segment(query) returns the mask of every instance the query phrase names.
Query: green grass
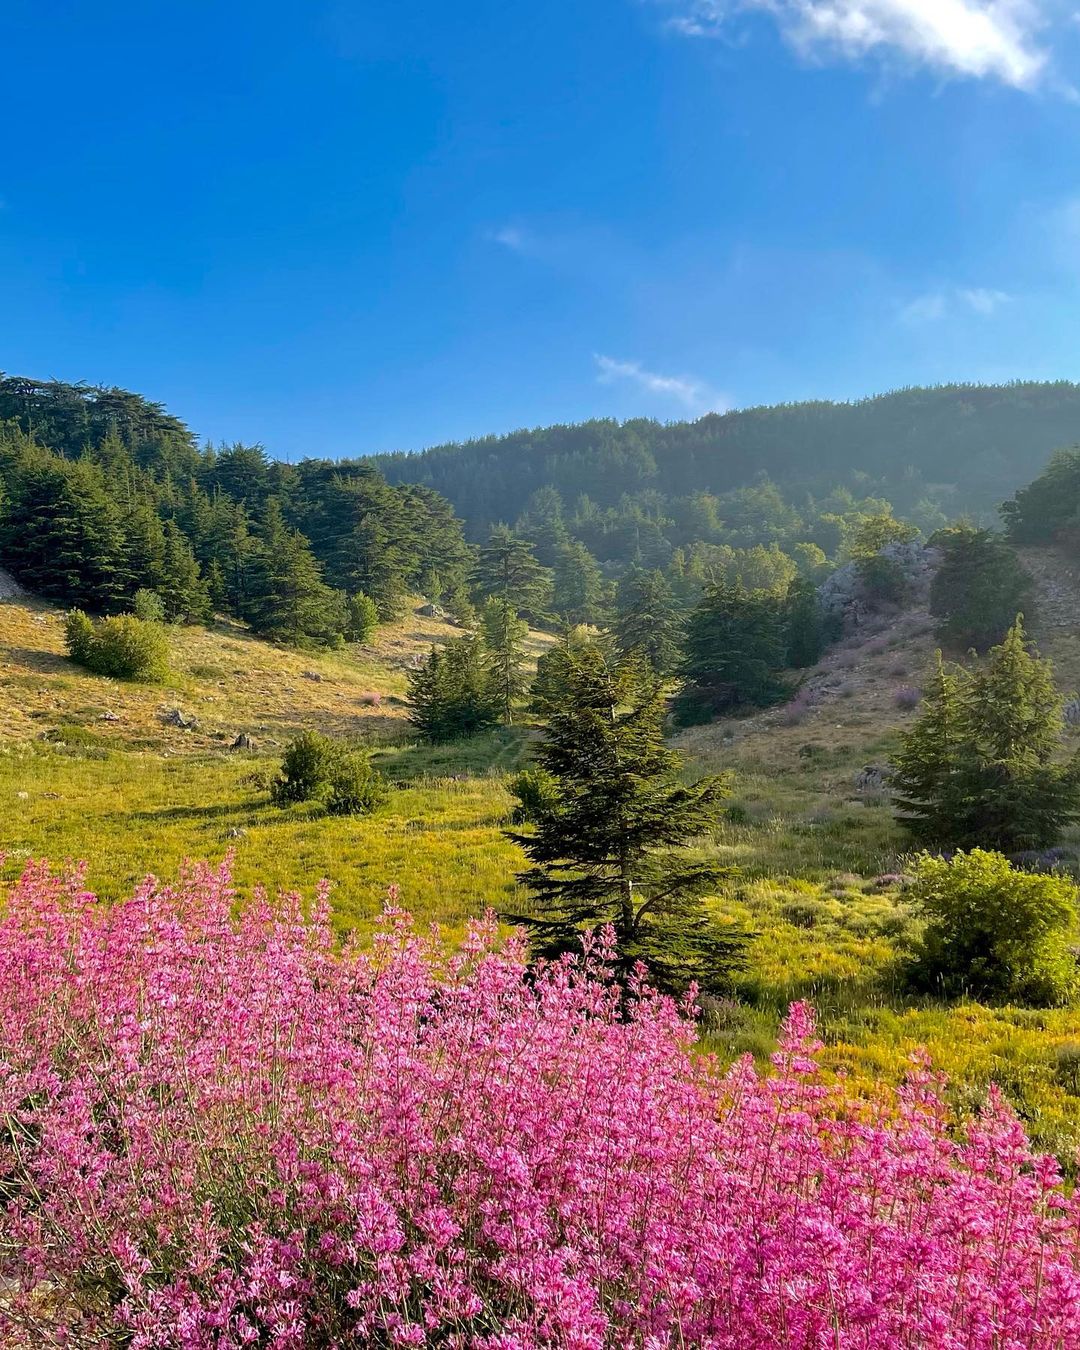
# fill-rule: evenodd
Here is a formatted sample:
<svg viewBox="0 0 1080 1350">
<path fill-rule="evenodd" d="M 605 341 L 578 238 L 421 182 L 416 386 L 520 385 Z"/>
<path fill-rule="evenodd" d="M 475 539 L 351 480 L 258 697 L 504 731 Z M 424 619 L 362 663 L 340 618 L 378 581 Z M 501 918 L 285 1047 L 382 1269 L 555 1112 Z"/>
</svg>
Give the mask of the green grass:
<svg viewBox="0 0 1080 1350">
<path fill-rule="evenodd" d="M 501 777 L 437 777 L 434 759 L 427 775 L 405 783 L 400 770 L 411 752 L 398 750 L 397 785 L 387 806 L 371 818 L 331 818 L 300 808 L 284 812 L 270 804 L 265 785 L 278 766 L 275 758 L 248 756 L 188 756 L 169 758 L 147 753 L 114 751 L 104 756 L 95 748 L 34 744 L 6 748 L 0 755 L 0 797 L 5 819 L 0 845 L 7 855 L 3 874 L 11 878 L 29 857 L 86 861 L 88 885 L 108 900 L 120 897 L 151 870 L 166 878 L 174 876 L 186 858 L 219 860 L 232 850 L 237 884 L 245 892 L 255 885 L 311 891 L 321 878 L 332 879 L 335 921 L 341 929 L 367 928 L 380 911 L 390 884 L 399 887 L 402 903 L 423 921 L 439 921 L 454 935 L 469 916 L 506 903 L 515 893 L 514 873 L 521 863 L 520 852 L 501 833 L 511 802 Z M 464 758 L 479 761 L 486 747 L 470 746 Z M 505 737 L 492 742 L 501 754 L 511 752 Z"/>
<path fill-rule="evenodd" d="M 86 860 L 88 884 L 109 901 L 123 896 L 152 869 L 168 880 L 187 858 L 218 860 L 233 850 L 238 888 L 298 889 L 309 896 L 321 878 L 331 879 L 334 920 L 340 931 L 369 932 L 391 884 L 419 921 L 440 923 L 452 940 L 486 907 L 515 911 L 524 906 L 513 879 L 524 858 L 502 832 L 512 804 L 506 781 L 526 760 L 531 731 L 515 727 L 451 747 L 410 744 L 398 696 L 409 665 L 444 628 L 406 615 L 372 653 L 315 655 L 281 652 L 234 630 L 177 633 L 178 670 L 168 692 L 121 685 L 76 671 L 59 653 L 58 623 L 52 610 L 0 605 L 0 739 L 0 851 L 7 853 L 0 877 L 14 877 L 28 857 Z M 792 999 L 809 999 L 818 1010 L 828 1065 L 865 1091 L 902 1077 L 912 1051 L 922 1043 L 953 1080 L 951 1094 L 962 1106 L 976 1107 L 991 1082 L 1000 1084 L 1039 1143 L 1066 1157 L 1080 1141 L 1080 1010 L 1036 1011 L 917 1000 L 903 987 L 903 952 L 912 921 L 900 892 L 875 885 L 875 876 L 901 870 L 907 845 L 886 800 L 855 786 L 861 769 L 886 762 L 908 715 L 894 707 L 896 682 L 921 679 L 933 642 L 916 615 L 880 644 L 838 652 L 824 664 L 822 702 L 801 725 L 789 725 L 780 709 L 683 733 L 675 741 L 687 757 L 687 777 L 719 771 L 733 775 L 729 813 L 714 837 L 699 844 L 739 869 L 715 905 L 719 916 L 745 924 L 755 935 L 731 1001 L 711 1010 L 706 1045 L 725 1059 L 748 1051 L 763 1059 L 773 1050 L 779 1021 Z M 302 808 L 283 811 L 270 805 L 267 788 L 288 737 L 307 724 L 376 748 L 377 763 L 395 786 L 389 804 L 371 819 L 329 818 Z M 1054 654 L 1067 684 L 1080 674 L 1080 640 L 1058 631 Z M 163 726 L 161 704 L 179 705 L 200 719 L 194 732 Z M 223 748 L 240 729 L 255 736 L 258 754 L 230 753 Z M 369 687 L 384 694 L 381 707 L 364 698 Z"/>
</svg>

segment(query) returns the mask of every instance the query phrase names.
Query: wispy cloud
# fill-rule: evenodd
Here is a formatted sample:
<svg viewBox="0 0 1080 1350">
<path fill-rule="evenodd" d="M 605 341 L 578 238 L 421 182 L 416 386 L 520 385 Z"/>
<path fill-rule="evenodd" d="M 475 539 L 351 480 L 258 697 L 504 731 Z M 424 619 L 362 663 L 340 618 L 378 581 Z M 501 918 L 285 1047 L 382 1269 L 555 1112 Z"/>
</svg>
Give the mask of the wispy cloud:
<svg viewBox="0 0 1080 1350">
<path fill-rule="evenodd" d="M 988 317 L 992 315 L 1005 304 L 1009 303 L 1012 297 L 1008 294 L 999 290 L 980 288 L 973 289 L 962 289 L 957 292 L 957 299 L 977 314 Z"/>
<path fill-rule="evenodd" d="M 857 60 L 869 55 L 892 56 L 951 75 L 995 79 L 1018 89 L 1033 89 L 1046 72 L 1049 54 L 1039 39 L 1051 20 L 1049 10 L 1056 0 L 652 0 L 670 11 L 669 27 L 687 36 L 719 37 L 739 14 L 762 12 L 772 15 L 788 43 L 806 57 Z"/>
<path fill-rule="evenodd" d="M 931 291 L 918 296 L 901 307 L 899 313 L 900 321 L 911 326 L 938 322 L 959 314 L 967 313 L 986 318 L 992 317 L 1002 306 L 1010 302 L 1013 297 L 1000 290 L 985 288 L 961 288 L 957 287 Z"/>
<path fill-rule="evenodd" d="M 526 252 L 528 248 L 528 238 L 526 234 L 521 228 L 510 225 L 506 225 L 488 232 L 487 237 L 490 241 L 514 252 Z"/>
<path fill-rule="evenodd" d="M 730 400 L 704 382 L 694 377 L 666 375 L 646 369 L 639 361 L 618 359 L 602 354 L 594 354 L 599 381 L 606 384 L 628 381 L 650 394 L 673 400 L 689 411 L 701 414 L 712 411 L 719 412 L 728 410 L 731 406 Z"/>
</svg>

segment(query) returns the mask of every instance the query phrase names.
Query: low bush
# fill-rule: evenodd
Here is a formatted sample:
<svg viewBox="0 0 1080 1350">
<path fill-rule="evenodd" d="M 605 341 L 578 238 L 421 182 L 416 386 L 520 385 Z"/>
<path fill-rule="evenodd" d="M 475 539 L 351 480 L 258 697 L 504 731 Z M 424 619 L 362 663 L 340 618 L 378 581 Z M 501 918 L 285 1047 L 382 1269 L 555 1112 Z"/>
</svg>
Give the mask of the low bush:
<svg viewBox="0 0 1080 1350">
<path fill-rule="evenodd" d="M 132 614 L 109 617 L 95 623 L 82 611 L 74 610 L 67 615 L 65 623 L 65 637 L 68 654 L 73 661 L 100 675 L 153 683 L 163 681 L 169 673 L 169 647 L 164 629 L 160 624 L 143 620 Z"/>
<path fill-rule="evenodd" d="M 135 592 L 133 600 L 133 612 L 135 616 L 145 622 L 164 623 L 166 618 L 164 601 L 156 591 L 146 588 L 141 588 Z"/>
<path fill-rule="evenodd" d="M 330 815 L 369 814 L 384 802 L 388 794 L 385 779 L 372 767 L 369 754 L 349 748 L 320 733 L 308 730 L 300 734 L 287 746 L 279 774 L 271 785 L 271 797 L 275 804 L 283 806 L 299 803 L 317 803 Z"/>
<path fill-rule="evenodd" d="M 816 1350 L 820 1347 L 1073 1347 L 1080 1343 L 1080 1196 L 1065 1189 L 1055 1162 L 1035 1153 L 996 1089 L 975 1119 L 960 1127 L 921 1063 L 899 1095 L 880 1091 L 856 1103 L 820 1074 L 813 1018 L 803 1004 L 792 1007 L 768 1076 L 743 1059 L 726 1075 L 694 1049 L 694 1030 L 675 1005 L 644 988 L 625 996 L 608 976 L 602 938 L 585 955 L 528 972 L 518 944 L 498 948 L 492 925 L 475 925 L 456 957 L 430 947 L 393 911 L 369 955 L 334 942 L 323 896 L 311 920 L 297 897 L 238 906 L 226 872 L 199 868 L 173 889 L 149 882 L 120 904 L 96 904 L 77 874 L 62 882 L 35 866 L 15 885 L 0 922 L 0 1336 L 3 1344 L 325 1350 L 345 1344 L 491 1350 L 674 1345 L 714 1350 Z"/>
<path fill-rule="evenodd" d="M 518 824 L 533 823 L 546 814 L 557 808 L 558 796 L 557 782 L 551 774 L 537 766 L 523 770 L 512 778 L 509 784 L 510 790 L 517 799 L 512 815 L 513 822 Z"/>
<path fill-rule="evenodd" d="M 1031 873 L 1017 870 L 1002 854 L 975 849 L 969 853 L 959 852 L 950 860 L 925 854 L 917 858 L 908 897 L 926 922 L 912 971 L 918 984 L 947 993 L 1048 1005 L 1066 1003 L 1077 989 L 1077 965 L 1071 946 L 1077 930 L 1077 885 L 1060 873 Z"/>
</svg>

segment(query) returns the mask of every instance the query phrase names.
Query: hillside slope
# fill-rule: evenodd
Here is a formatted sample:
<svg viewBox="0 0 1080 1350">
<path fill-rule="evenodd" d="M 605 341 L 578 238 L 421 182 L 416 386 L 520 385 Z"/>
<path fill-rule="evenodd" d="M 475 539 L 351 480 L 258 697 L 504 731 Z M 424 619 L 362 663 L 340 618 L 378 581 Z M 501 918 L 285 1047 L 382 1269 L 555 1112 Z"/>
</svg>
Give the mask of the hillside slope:
<svg viewBox="0 0 1080 1350">
<path fill-rule="evenodd" d="M 850 403 L 798 403 L 708 415 L 695 422 L 659 423 L 643 419 L 619 423 L 609 420 L 548 427 L 433 447 L 421 453 L 376 456 L 374 461 L 391 481 L 425 484 L 445 495 L 476 532 L 494 520 L 515 521 L 538 489 L 554 486 L 570 506 L 581 493 L 602 506 L 614 506 L 623 494 L 653 490 L 665 496 L 727 492 L 767 475 L 794 496 L 808 491 L 822 496 L 840 484 L 860 493 L 881 490 L 900 512 L 910 512 L 928 492 L 947 513 L 993 512 L 1000 501 L 1040 472 L 1051 452 L 1080 440 L 1080 385 L 1060 382 L 906 389 Z"/>
</svg>

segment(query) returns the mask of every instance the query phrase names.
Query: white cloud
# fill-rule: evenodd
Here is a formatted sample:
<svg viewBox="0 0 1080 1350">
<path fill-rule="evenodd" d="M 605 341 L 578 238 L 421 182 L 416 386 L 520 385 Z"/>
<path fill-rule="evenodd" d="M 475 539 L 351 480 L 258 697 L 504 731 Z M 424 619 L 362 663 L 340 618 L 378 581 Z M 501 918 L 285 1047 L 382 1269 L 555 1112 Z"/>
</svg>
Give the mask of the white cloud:
<svg viewBox="0 0 1080 1350">
<path fill-rule="evenodd" d="M 904 306 L 900 313 L 901 320 L 906 323 L 917 324 L 935 322 L 944 318 L 948 310 L 948 303 L 944 294 L 935 292 L 918 297 Z"/>
<path fill-rule="evenodd" d="M 665 375 L 645 369 L 639 361 L 618 359 L 595 353 L 594 358 L 598 371 L 598 380 L 603 383 L 613 383 L 623 380 L 630 381 L 648 393 L 675 400 L 689 411 L 698 413 L 727 411 L 731 406 L 730 400 L 694 377 Z"/>
<path fill-rule="evenodd" d="M 1045 72 L 1049 56 L 1037 39 L 1049 22 L 1048 7 L 1057 0 L 657 0 L 673 11 L 670 26 L 685 36 L 719 36 L 737 14 L 755 11 L 772 14 L 786 40 L 806 57 L 835 56 L 850 59 L 893 53 L 946 74 L 995 79 L 1015 88 L 1032 89 Z"/>
<path fill-rule="evenodd" d="M 504 226 L 497 229 L 490 231 L 487 237 L 493 242 L 515 252 L 524 252 L 527 248 L 527 239 L 525 233 L 520 229 L 514 226 Z"/>
<path fill-rule="evenodd" d="M 1001 306 L 1010 302 L 1012 297 L 1003 291 L 986 288 L 950 288 L 924 293 L 902 306 L 899 312 L 900 321 L 914 325 L 938 322 L 958 313 L 966 311 L 985 318 L 992 317 Z"/>
<path fill-rule="evenodd" d="M 957 292 L 957 299 L 977 314 L 988 317 L 993 315 L 1001 306 L 1008 303 L 1011 299 L 1008 294 L 999 290 L 980 288 L 973 289 L 962 289 Z"/>
</svg>

